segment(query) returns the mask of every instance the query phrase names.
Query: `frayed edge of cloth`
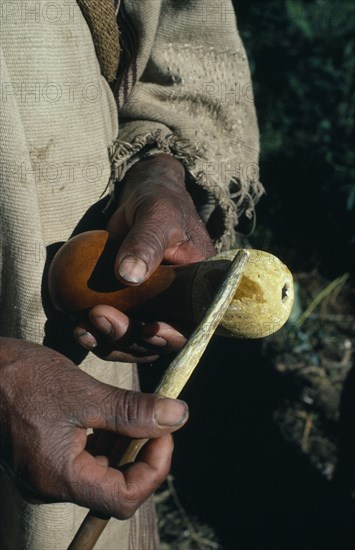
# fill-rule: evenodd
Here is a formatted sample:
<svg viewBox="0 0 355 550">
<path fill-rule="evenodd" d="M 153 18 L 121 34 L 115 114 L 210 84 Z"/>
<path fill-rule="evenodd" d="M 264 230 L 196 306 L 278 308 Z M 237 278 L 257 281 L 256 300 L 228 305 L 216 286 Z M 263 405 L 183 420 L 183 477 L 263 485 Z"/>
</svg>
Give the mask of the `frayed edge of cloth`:
<svg viewBox="0 0 355 550">
<path fill-rule="evenodd" d="M 205 190 L 212 199 L 214 204 L 214 211 L 217 207 L 223 219 L 220 234 L 213 240 L 218 252 L 235 246 L 236 238 L 236 227 L 241 216 L 245 215 L 248 219 L 253 220 L 253 228 L 255 224 L 255 206 L 259 199 L 264 193 L 264 188 L 258 177 L 251 179 L 245 179 L 237 175 L 231 177 L 229 188 L 231 192 L 220 185 L 219 181 L 217 176 L 203 170 L 203 165 L 208 166 L 209 163 L 203 150 L 189 141 L 173 133 L 165 135 L 160 129 L 152 132 L 136 136 L 130 143 L 117 139 L 112 145 L 109 150 L 111 165 L 111 175 L 108 186 L 112 201 L 115 196 L 116 187 L 123 179 L 128 169 L 141 159 L 161 153 L 170 154 L 182 162 L 192 181 Z M 208 218 L 203 220 L 208 226 Z"/>
</svg>

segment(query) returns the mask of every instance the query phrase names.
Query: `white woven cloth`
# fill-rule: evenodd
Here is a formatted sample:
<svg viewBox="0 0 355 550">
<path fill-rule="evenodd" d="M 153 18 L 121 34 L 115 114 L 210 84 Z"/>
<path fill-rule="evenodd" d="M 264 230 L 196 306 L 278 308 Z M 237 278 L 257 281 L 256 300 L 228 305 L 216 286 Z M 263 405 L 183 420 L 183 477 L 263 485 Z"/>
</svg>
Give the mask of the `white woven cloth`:
<svg viewBox="0 0 355 550">
<path fill-rule="evenodd" d="M 53 334 L 42 305 L 42 279 L 48 247 L 67 239 L 88 208 L 99 200 L 109 181 L 111 172 L 109 151 L 116 176 L 120 179 L 129 166 L 147 152 L 166 151 L 181 159 L 185 166 L 190 190 L 203 220 L 219 248 L 231 246 L 235 243 L 234 226 L 243 211 L 252 214 L 255 202 L 263 191 L 258 174 L 259 139 L 247 60 L 238 32 L 231 0 L 121 0 L 119 17 L 123 43 L 122 56 L 127 58 L 115 90 L 122 120 L 119 135 L 116 101 L 101 73 L 90 31 L 75 0 L 35 1 L 0 0 L 1 49 L 0 124 L 0 335 L 42 342 L 45 335 L 58 348 L 63 333 Z M 22 500 L 8 479 L 0 477 L 0 550 L 65 550 L 86 511 L 70 504 L 43 505 Z M 121 523 L 113 520 L 95 548 L 104 550 L 153 550 L 158 546 L 150 528 L 154 522 L 151 507 L 143 505 L 133 521 Z M 92 355 L 80 365 L 92 375 L 114 385 L 131 388 L 134 374 L 132 367 L 101 362 Z"/>
<path fill-rule="evenodd" d="M 87 209 L 97 201 L 107 185 L 110 172 L 108 148 L 118 133 L 118 119 L 115 101 L 108 85 L 101 75 L 90 33 L 75 0 L 64 0 L 53 3 L 39 2 L 1 2 L 1 56 L 0 141 L 1 162 L 0 183 L 1 198 L 0 207 L 0 287 L 1 335 L 42 343 L 46 318 L 41 303 L 41 282 L 47 246 L 58 241 L 65 241 Z M 4 477 L 0 481 L 0 550 L 65 550 L 87 511 L 71 504 L 38 504 L 22 500 L 9 480 Z M 81 366 L 90 374 L 109 383 L 126 388 L 132 387 L 132 367 L 105 363 L 91 355 Z M 111 521 L 96 547 L 107 550 L 129 549 L 130 522 Z"/>
</svg>

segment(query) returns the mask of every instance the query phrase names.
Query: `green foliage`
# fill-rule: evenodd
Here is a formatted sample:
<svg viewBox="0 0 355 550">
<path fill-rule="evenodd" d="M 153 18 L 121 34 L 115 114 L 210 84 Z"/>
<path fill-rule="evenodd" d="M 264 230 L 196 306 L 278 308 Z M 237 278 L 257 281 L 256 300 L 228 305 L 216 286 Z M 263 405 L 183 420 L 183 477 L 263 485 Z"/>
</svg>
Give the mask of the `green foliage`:
<svg viewBox="0 0 355 550">
<path fill-rule="evenodd" d="M 238 22 L 251 63 L 261 134 L 263 180 L 270 196 L 268 207 L 269 217 L 264 220 L 275 231 L 286 231 L 292 240 L 297 233 L 298 241 L 313 239 L 316 247 L 321 250 L 320 239 L 332 239 L 338 246 L 340 242 L 343 255 L 353 254 L 348 247 L 354 242 L 355 184 L 355 3 L 351 0 L 271 0 L 267 2 L 235 0 Z"/>
</svg>

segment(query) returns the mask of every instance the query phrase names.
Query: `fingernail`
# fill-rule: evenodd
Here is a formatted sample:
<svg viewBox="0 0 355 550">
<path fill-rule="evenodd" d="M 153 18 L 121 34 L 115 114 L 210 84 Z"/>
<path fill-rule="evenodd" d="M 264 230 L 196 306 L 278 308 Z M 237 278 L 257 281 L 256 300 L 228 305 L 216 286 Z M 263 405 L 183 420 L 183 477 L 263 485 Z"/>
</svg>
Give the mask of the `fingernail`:
<svg viewBox="0 0 355 550">
<path fill-rule="evenodd" d="M 149 344 L 160 347 L 164 347 L 168 346 L 168 342 L 163 338 L 159 336 L 153 336 L 149 337 L 143 337 L 142 339 Z"/>
<path fill-rule="evenodd" d="M 113 327 L 112 325 L 105 317 L 101 316 L 98 316 L 94 317 L 90 317 L 90 320 L 98 330 L 109 336 L 113 333 Z"/>
<path fill-rule="evenodd" d="M 132 256 L 127 256 L 120 263 L 118 271 L 120 276 L 129 282 L 135 283 L 139 283 L 143 281 L 148 271 L 147 265 L 142 259 Z"/>
<path fill-rule="evenodd" d="M 80 333 L 76 333 L 76 338 L 79 344 L 83 346 L 85 348 L 90 350 L 96 348 L 98 344 L 94 336 L 88 332 L 86 332 L 88 331 Z"/>
<path fill-rule="evenodd" d="M 164 398 L 160 398 L 156 403 L 155 407 L 155 411 L 154 415 L 157 422 L 160 426 L 179 426 L 185 423 L 187 419 L 188 415 L 188 407 L 184 401 Z"/>
</svg>

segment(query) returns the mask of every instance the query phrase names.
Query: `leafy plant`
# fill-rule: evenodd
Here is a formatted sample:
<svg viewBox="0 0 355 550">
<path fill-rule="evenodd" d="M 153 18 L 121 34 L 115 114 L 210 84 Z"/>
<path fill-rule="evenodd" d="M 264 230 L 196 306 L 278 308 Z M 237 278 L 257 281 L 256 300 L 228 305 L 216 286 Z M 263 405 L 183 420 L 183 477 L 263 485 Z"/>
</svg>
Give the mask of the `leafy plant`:
<svg viewBox="0 0 355 550">
<path fill-rule="evenodd" d="M 351 0 L 272 0 L 268 2 L 235 0 L 239 26 L 251 63 L 257 108 L 261 133 L 261 175 L 269 196 L 259 209 L 259 221 L 271 228 L 274 238 L 286 246 L 293 246 L 301 254 L 315 253 L 322 265 L 333 261 L 334 270 L 352 269 L 351 260 L 354 256 L 355 226 L 354 221 L 355 199 L 355 69 L 355 3 Z"/>
</svg>

